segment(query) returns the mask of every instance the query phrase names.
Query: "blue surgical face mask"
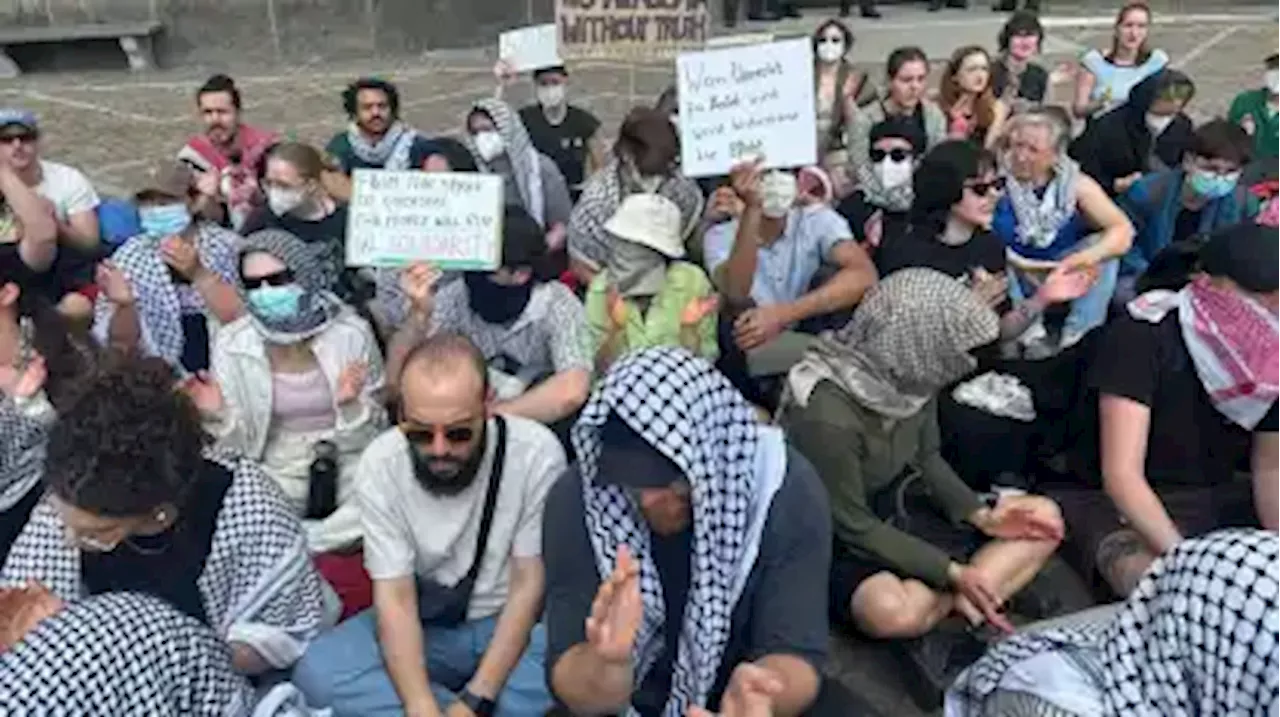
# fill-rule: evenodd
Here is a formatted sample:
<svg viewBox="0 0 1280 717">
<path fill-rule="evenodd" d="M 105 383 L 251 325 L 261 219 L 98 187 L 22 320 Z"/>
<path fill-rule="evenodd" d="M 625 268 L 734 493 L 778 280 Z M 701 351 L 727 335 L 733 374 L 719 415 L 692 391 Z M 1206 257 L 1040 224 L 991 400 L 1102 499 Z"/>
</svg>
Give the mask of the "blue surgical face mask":
<svg viewBox="0 0 1280 717">
<path fill-rule="evenodd" d="M 192 218 L 188 207 L 183 203 L 168 204 L 140 207 L 138 211 L 140 227 L 145 235 L 154 238 L 163 238 L 178 234 L 184 230 L 191 224 Z"/>
<path fill-rule="evenodd" d="M 248 302 L 250 311 L 261 320 L 265 322 L 286 320 L 297 316 L 300 310 L 300 301 L 305 292 L 297 283 L 280 286 L 264 286 L 250 290 L 247 294 Z"/>
<path fill-rule="evenodd" d="M 1192 170 L 1189 179 L 1191 190 L 1200 197 L 1211 200 L 1219 199 L 1231 193 L 1235 188 L 1240 176 L 1238 172 L 1234 172 L 1226 174 L 1219 174 L 1202 170 Z"/>
</svg>

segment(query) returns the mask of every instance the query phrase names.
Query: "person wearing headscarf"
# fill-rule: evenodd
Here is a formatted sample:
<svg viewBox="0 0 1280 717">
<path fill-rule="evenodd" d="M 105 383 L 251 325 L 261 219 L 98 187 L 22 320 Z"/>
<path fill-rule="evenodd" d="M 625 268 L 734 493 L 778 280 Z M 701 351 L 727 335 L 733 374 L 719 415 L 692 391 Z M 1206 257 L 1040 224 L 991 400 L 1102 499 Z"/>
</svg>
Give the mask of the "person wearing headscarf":
<svg viewBox="0 0 1280 717">
<path fill-rule="evenodd" d="M 7 618 L 0 630 L 0 693 L 5 694 L 5 708 L 24 715 L 47 715 L 74 707 L 82 717 L 116 717 L 122 715 L 146 715 L 153 717 L 300 717 L 323 714 L 308 709 L 292 684 L 279 682 L 255 704 L 255 691 L 247 679 L 234 671 L 231 652 L 211 629 L 154 597 L 138 593 L 106 594 L 66 603 L 37 584 L 20 588 L 0 589 L 0 613 Z"/>
<path fill-rule="evenodd" d="M 96 299 L 93 333 L 98 342 L 138 351 L 162 359 L 185 372 L 208 369 L 211 334 L 217 325 L 229 323 L 240 316 L 244 307 L 235 288 L 237 235 L 211 222 L 193 217 L 194 179 L 191 169 L 182 163 L 162 162 L 154 168 L 147 183 L 136 195 L 142 234 L 127 241 L 112 256 L 112 262 L 125 277 L 134 301 L 126 307 L 102 293 Z"/>
<path fill-rule="evenodd" d="M 1277 484 L 1280 463 L 1276 398 L 1280 397 L 1280 324 L 1277 320 L 1278 240 L 1276 228 L 1244 223 L 1216 231 L 1199 250 L 1189 280 L 1145 292 L 1127 305 L 1124 315 L 1109 324 L 1089 367 L 1088 386 L 1096 400 L 1097 431 L 1083 431 L 1077 473 L 1087 480 L 1101 479 L 1101 488 L 1063 491 L 1058 497 L 1072 527 L 1072 544 L 1084 575 L 1100 574 L 1118 595 L 1127 595 L 1151 561 L 1185 538 L 1223 527 L 1260 525 L 1275 531 L 1278 523 Z M 1234 477 L 1246 465 L 1253 481 Z"/>
<path fill-rule="evenodd" d="M 1184 111 L 1195 94 L 1195 86 L 1189 77 L 1179 71 L 1168 69 L 1153 74 L 1136 85 L 1123 105 L 1090 122 L 1082 133 L 1070 143 L 1069 155 L 1078 162 L 1083 173 L 1093 178 L 1111 196 L 1123 194 L 1145 173 L 1180 166 L 1192 140 L 1193 124 Z"/>
<path fill-rule="evenodd" d="M 602 372 L 617 358 L 631 351 L 654 346 L 681 346 L 712 361 L 717 357 L 716 316 L 718 297 L 707 276 L 697 265 L 684 261 L 685 249 L 680 232 L 681 220 L 679 208 L 669 200 L 656 194 L 637 194 L 626 198 L 606 227 L 615 240 L 608 264 L 592 281 L 588 289 L 585 304 L 590 340 L 595 352 L 597 372 Z"/>
<path fill-rule="evenodd" d="M 1105 322 L 1119 271 L 1119 260 L 1133 245 L 1133 227 L 1126 215 L 1118 208 L 1098 182 L 1081 173 L 1079 165 L 1065 153 L 1071 129 L 1065 117 L 1052 110 L 1030 109 L 1010 119 L 1006 160 L 1006 194 L 997 201 L 990 229 L 1006 246 L 1009 268 L 1009 297 L 1019 303 L 1034 293 L 1055 268 L 1096 273 L 1098 278 L 1084 295 L 1072 301 L 1056 342 L 1041 321 L 1034 322 L 1017 340 L 1028 358 L 1044 358 L 1077 344 L 1085 335 Z"/>
<path fill-rule="evenodd" d="M 917 638 L 929 633 L 954 612 L 970 624 L 1009 628 L 1000 607 L 1027 585 L 1056 549 L 1064 528 L 1056 504 L 1042 496 L 1002 495 L 986 502 L 957 476 L 941 454 L 935 402 L 938 391 L 977 367 L 972 352 L 998 339 L 999 321 L 994 311 L 973 291 L 943 273 L 915 267 L 893 273 L 869 292 L 844 328 L 819 338 L 790 372 L 780 420 L 797 449 L 812 462 L 831 496 L 835 546 L 832 558 L 829 609 L 832 620 L 878 638 Z M 945 685 L 950 669 L 950 654 L 940 648 L 912 651 L 923 674 L 936 685 Z"/>
<path fill-rule="evenodd" d="M 681 174 L 678 167 L 680 153 L 678 133 L 671 119 L 679 108 L 673 105 L 670 112 L 640 107 L 633 109 L 623 121 L 611 154 L 605 166 L 587 178 L 581 195 L 573 210 L 568 227 L 568 248 L 571 270 L 583 285 L 589 284 L 595 275 L 606 267 L 614 244 L 613 238 L 605 227 L 624 200 L 631 195 L 641 193 L 657 194 L 675 203 L 681 212 L 680 235 L 682 243 L 692 239 L 701 218 L 705 202 L 697 183 Z"/>
<path fill-rule="evenodd" d="M 926 138 L 915 122 L 903 117 L 894 116 L 873 125 L 868 136 L 868 156 L 865 161 L 856 163 L 856 189 L 836 205 L 836 211 L 848 221 L 858 241 L 873 255 L 882 242 L 889 242 L 906 233 L 909 226 L 908 214 L 912 201 L 912 173 L 925 152 Z"/>
<path fill-rule="evenodd" d="M 497 174 L 504 179 L 506 203 L 522 207 L 546 232 L 548 249 L 553 252 L 563 248 L 566 237 L 566 229 L 573 207 L 566 180 L 553 160 L 536 150 L 521 119 L 505 102 L 492 98 L 476 101 L 466 119 L 467 141 L 481 172 Z"/>
<path fill-rule="evenodd" d="M 1048 627 L 1025 632 L 999 643 L 960 676 L 947 694 L 945 717 L 1058 717 L 1200 715 L 1275 715 L 1280 701 L 1280 648 L 1277 641 L 1277 592 L 1280 588 L 1280 542 L 1274 532 L 1234 528 L 1182 542 L 1151 565 L 1135 590 L 1110 618 L 1087 619 L 1079 626 Z"/>
<path fill-rule="evenodd" d="M 49 432 L 42 470 L 47 491 L 13 544 L 0 576 L 0 588 L 39 583 L 64 602 L 105 593 L 132 591 L 151 594 L 207 626 L 231 647 L 234 669 L 248 675 L 289 668 L 317 633 L 337 619 L 338 603 L 310 563 L 304 531 L 282 495 L 255 461 L 211 448 L 193 401 L 177 389 L 175 372 L 157 358 L 120 357 L 85 378 L 76 400 L 63 410 Z"/>
<path fill-rule="evenodd" d="M 364 77 L 353 82 L 342 91 L 342 105 L 351 123 L 345 130 L 336 134 L 325 147 L 325 151 L 348 176 L 355 169 L 409 170 L 420 167 L 425 157 L 424 151 L 427 140 L 400 118 L 400 96 L 397 87 L 392 83 L 376 78 Z"/>
<path fill-rule="evenodd" d="M 344 616 L 368 606 L 371 588 L 361 568 L 359 513 L 352 500 L 355 465 L 367 444 L 385 427 L 382 357 L 370 325 L 328 290 L 322 262 L 303 241 L 285 231 L 268 229 L 247 236 L 240 247 L 240 287 L 246 298 L 247 314 L 221 329 L 214 344 L 211 377 L 206 376 L 209 401 L 199 405 L 218 444 L 261 463 L 268 475 L 279 485 L 308 532 L 308 546 L 320 570 L 344 600 Z"/>
<path fill-rule="evenodd" d="M 571 431 L 578 462 L 547 495 L 543 526 L 549 685 L 558 702 L 572 714 L 682 717 L 693 708 L 719 709 L 749 688 L 766 702 L 768 715 L 857 715 L 860 704 L 821 672 L 827 655 L 828 629 L 821 602 L 831 539 L 824 492 L 810 465 L 788 445 L 782 430 L 759 422 L 752 407 L 711 364 L 682 348 L 656 347 L 632 353 L 613 364 Z"/>
</svg>

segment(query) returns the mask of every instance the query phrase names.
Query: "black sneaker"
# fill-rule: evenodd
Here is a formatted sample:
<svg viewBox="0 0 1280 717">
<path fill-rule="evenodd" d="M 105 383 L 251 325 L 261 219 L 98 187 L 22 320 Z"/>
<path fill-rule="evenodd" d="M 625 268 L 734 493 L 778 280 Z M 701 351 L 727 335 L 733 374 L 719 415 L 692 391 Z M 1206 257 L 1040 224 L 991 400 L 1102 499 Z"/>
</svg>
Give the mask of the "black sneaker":
<svg viewBox="0 0 1280 717">
<path fill-rule="evenodd" d="M 902 649 L 910 665 L 921 679 L 916 682 L 916 688 L 912 690 L 912 698 L 922 710 L 929 711 L 936 710 L 941 706 L 945 692 L 960 672 L 981 657 L 985 652 L 987 645 L 970 632 L 966 626 L 945 625 L 921 637 L 906 641 Z"/>
</svg>

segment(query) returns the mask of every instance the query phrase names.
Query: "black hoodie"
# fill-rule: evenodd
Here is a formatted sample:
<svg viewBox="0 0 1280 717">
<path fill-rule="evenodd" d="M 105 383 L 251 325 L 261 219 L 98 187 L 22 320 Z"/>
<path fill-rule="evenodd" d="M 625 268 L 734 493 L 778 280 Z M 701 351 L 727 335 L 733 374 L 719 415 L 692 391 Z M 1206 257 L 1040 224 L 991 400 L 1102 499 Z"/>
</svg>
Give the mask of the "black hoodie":
<svg viewBox="0 0 1280 717">
<path fill-rule="evenodd" d="M 1144 119 L 1162 86 L 1168 84 L 1165 75 L 1176 71 L 1164 70 L 1151 75 L 1133 87 L 1125 104 L 1091 121 L 1081 135 L 1072 142 L 1068 154 L 1080 164 L 1082 170 L 1098 182 L 1108 194 L 1115 196 L 1115 181 L 1136 172 L 1144 174 L 1162 167 L 1152 164 L 1152 154 L 1166 167 L 1177 168 L 1192 141 L 1193 127 L 1191 120 L 1181 111 L 1154 141 Z"/>
</svg>

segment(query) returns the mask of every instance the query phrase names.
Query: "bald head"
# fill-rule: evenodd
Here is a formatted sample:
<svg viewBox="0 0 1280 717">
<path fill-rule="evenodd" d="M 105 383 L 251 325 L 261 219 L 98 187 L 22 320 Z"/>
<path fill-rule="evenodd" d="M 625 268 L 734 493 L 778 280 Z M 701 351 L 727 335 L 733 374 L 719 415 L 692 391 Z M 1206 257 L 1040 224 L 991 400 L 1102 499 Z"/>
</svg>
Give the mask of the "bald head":
<svg viewBox="0 0 1280 717">
<path fill-rule="evenodd" d="M 410 394 L 426 392 L 436 395 L 445 394 L 455 395 L 460 398 L 468 395 L 483 402 L 488 389 L 487 366 L 482 353 L 467 337 L 454 333 L 440 333 L 430 337 L 412 349 L 405 358 L 400 378 L 400 386 L 405 402 L 411 401 Z"/>
</svg>

